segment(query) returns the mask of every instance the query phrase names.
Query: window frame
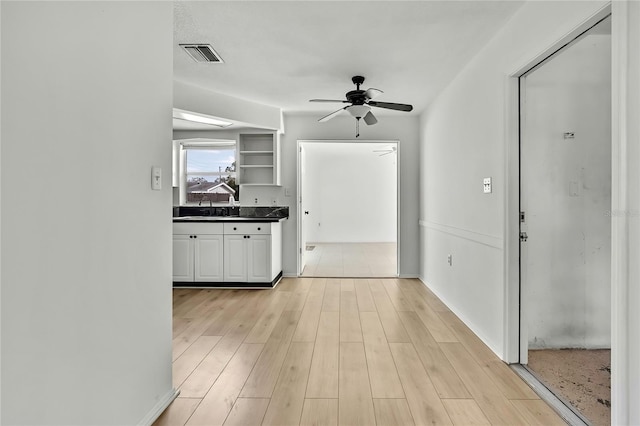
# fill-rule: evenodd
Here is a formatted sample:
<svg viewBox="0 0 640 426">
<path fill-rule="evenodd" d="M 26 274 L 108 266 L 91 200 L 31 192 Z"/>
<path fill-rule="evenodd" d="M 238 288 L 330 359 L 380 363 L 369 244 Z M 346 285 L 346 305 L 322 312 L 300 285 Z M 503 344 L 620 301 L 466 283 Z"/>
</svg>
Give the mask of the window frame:
<svg viewBox="0 0 640 426">
<path fill-rule="evenodd" d="M 198 138 L 196 139 L 187 139 L 179 141 L 179 150 L 180 154 L 179 163 L 179 206 L 199 206 L 201 202 L 191 201 L 187 201 L 187 186 L 188 176 L 195 173 L 188 173 L 187 164 L 187 151 L 192 150 L 211 150 L 216 148 L 225 147 L 233 148 L 234 156 L 234 160 L 236 164 L 236 172 L 213 171 L 209 172 L 198 172 L 197 175 L 202 176 L 210 176 L 219 177 L 231 175 L 238 181 L 238 144 L 237 140 L 231 139 L 218 139 Z M 229 202 L 207 202 L 206 206 L 212 205 L 215 206 L 228 206 Z M 238 190 L 233 196 L 237 202 L 239 198 Z"/>
</svg>

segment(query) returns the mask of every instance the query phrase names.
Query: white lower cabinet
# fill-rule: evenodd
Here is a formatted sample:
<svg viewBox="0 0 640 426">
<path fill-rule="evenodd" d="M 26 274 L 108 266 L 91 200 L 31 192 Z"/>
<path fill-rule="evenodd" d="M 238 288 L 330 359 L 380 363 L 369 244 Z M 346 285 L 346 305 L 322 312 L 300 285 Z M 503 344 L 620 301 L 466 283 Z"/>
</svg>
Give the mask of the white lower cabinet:
<svg viewBox="0 0 640 426">
<path fill-rule="evenodd" d="M 173 234 L 173 281 L 186 282 L 191 282 L 194 278 L 194 246 L 193 241 L 190 235 Z"/>
<path fill-rule="evenodd" d="M 199 282 L 212 282 L 223 281 L 224 277 L 223 272 L 223 245 L 224 239 L 223 235 L 197 235 L 195 239 L 195 247 L 194 254 L 195 260 L 194 281 Z"/>
<path fill-rule="evenodd" d="M 271 235 L 249 235 L 248 241 L 247 266 L 247 281 L 252 282 L 267 282 L 272 280 L 272 272 L 277 273 L 281 271 L 271 271 Z"/>
<path fill-rule="evenodd" d="M 175 222 L 174 226 L 173 249 L 173 281 L 182 283 L 189 282 L 272 283 L 282 271 L 282 231 L 280 222 L 230 223 Z"/>
<path fill-rule="evenodd" d="M 223 269 L 223 257 L 224 253 L 223 246 L 224 241 L 222 224 L 188 223 L 174 223 L 173 248 L 173 281 L 180 282 L 220 282 L 224 280 Z"/>
<path fill-rule="evenodd" d="M 225 281 L 248 282 L 271 282 L 280 271 L 273 272 L 272 268 L 271 257 L 271 236 L 272 228 L 271 223 L 225 223 L 225 254 L 224 273 Z"/>
<path fill-rule="evenodd" d="M 247 277 L 247 248 L 245 236 L 233 235 L 225 235 L 224 240 L 224 251 L 225 255 L 224 266 L 224 281 L 239 282 L 246 281 Z"/>
</svg>

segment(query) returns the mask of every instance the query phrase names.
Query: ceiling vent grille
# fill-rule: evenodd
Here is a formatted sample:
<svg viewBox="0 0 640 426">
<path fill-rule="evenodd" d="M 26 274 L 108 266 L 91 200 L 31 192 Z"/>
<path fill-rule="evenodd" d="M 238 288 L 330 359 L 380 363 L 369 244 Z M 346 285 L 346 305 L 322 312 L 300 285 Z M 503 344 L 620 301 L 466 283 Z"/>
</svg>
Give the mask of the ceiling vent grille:
<svg viewBox="0 0 640 426">
<path fill-rule="evenodd" d="M 179 44 L 194 60 L 198 62 L 217 63 L 222 63 L 224 62 L 221 58 L 213 49 L 210 45 L 206 44 Z"/>
</svg>

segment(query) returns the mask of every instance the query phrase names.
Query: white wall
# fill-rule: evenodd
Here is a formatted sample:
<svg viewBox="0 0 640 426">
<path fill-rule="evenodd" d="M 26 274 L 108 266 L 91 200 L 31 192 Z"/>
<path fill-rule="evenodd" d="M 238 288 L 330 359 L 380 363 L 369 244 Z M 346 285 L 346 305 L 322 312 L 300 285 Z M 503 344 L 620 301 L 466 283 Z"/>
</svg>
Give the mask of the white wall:
<svg viewBox="0 0 640 426">
<path fill-rule="evenodd" d="M 172 45 L 172 5 L 168 2 L 2 2 L 2 131 L 1 136 L 2 252 L 2 425 L 131 425 L 150 420 L 149 416 L 173 395 L 171 377 L 171 172 Z M 150 190 L 151 166 L 163 167 L 163 190 Z"/>
<path fill-rule="evenodd" d="M 420 276 L 466 324 L 487 343 L 496 354 L 503 357 L 505 328 L 504 226 L 506 134 L 507 122 L 507 82 L 509 74 L 520 68 L 561 39 L 607 3 L 595 1 L 579 2 L 526 2 L 500 31 L 458 75 L 421 117 L 421 187 L 420 191 L 421 247 Z M 482 194 L 482 177 L 493 177 L 493 194 Z M 453 266 L 447 265 L 447 254 L 453 254 Z"/>
<path fill-rule="evenodd" d="M 400 172 L 399 177 L 400 183 L 399 206 L 400 223 L 399 236 L 399 268 L 401 276 L 418 276 L 418 195 L 418 142 L 419 138 L 418 127 L 419 117 L 398 113 L 390 116 L 378 116 L 379 122 L 373 126 L 361 126 L 360 140 L 398 140 L 400 156 L 399 161 Z M 282 159 L 282 180 L 283 188 L 289 188 L 290 196 L 284 196 L 285 204 L 290 206 L 290 218 L 283 225 L 283 272 L 288 275 L 296 275 L 297 265 L 297 206 L 296 202 L 297 192 L 297 140 L 355 140 L 355 119 L 348 117 L 337 117 L 325 123 L 318 123 L 318 115 L 301 115 L 285 114 L 284 119 L 286 133 L 281 137 Z"/>
<path fill-rule="evenodd" d="M 521 146 L 521 207 L 526 213 L 526 224 L 529 237 L 521 260 L 527 265 L 523 270 L 523 304 L 525 308 L 529 348 L 610 348 L 611 283 L 611 35 L 593 34 L 585 37 L 563 50 L 524 78 L 523 139 Z M 574 132 L 575 139 L 563 139 L 564 132 Z"/>
<path fill-rule="evenodd" d="M 305 143 L 304 148 L 305 162 L 305 190 L 303 200 L 304 209 L 309 212 L 304 221 L 305 225 L 307 242 L 336 242 L 345 243 L 368 242 L 395 242 L 397 238 L 397 174 L 395 153 L 381 155 L 379 151 L 396 144 L 364 143 L 322 143 Z"/>
</svg>

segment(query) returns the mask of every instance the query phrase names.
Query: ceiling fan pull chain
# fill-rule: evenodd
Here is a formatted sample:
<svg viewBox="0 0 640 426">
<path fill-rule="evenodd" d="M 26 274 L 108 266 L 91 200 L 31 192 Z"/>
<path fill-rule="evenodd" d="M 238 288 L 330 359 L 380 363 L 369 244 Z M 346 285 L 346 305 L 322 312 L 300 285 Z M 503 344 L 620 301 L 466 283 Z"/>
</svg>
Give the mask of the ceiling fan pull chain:
<svg viewBox="0 0 640 426">
<path fill-rule="evenodd" d="M 356 138 L 360 137 L 359 136 L 359 126 L 360 118 L 358 118 L 360 117 L 356 118 Z"/>
</svg>

